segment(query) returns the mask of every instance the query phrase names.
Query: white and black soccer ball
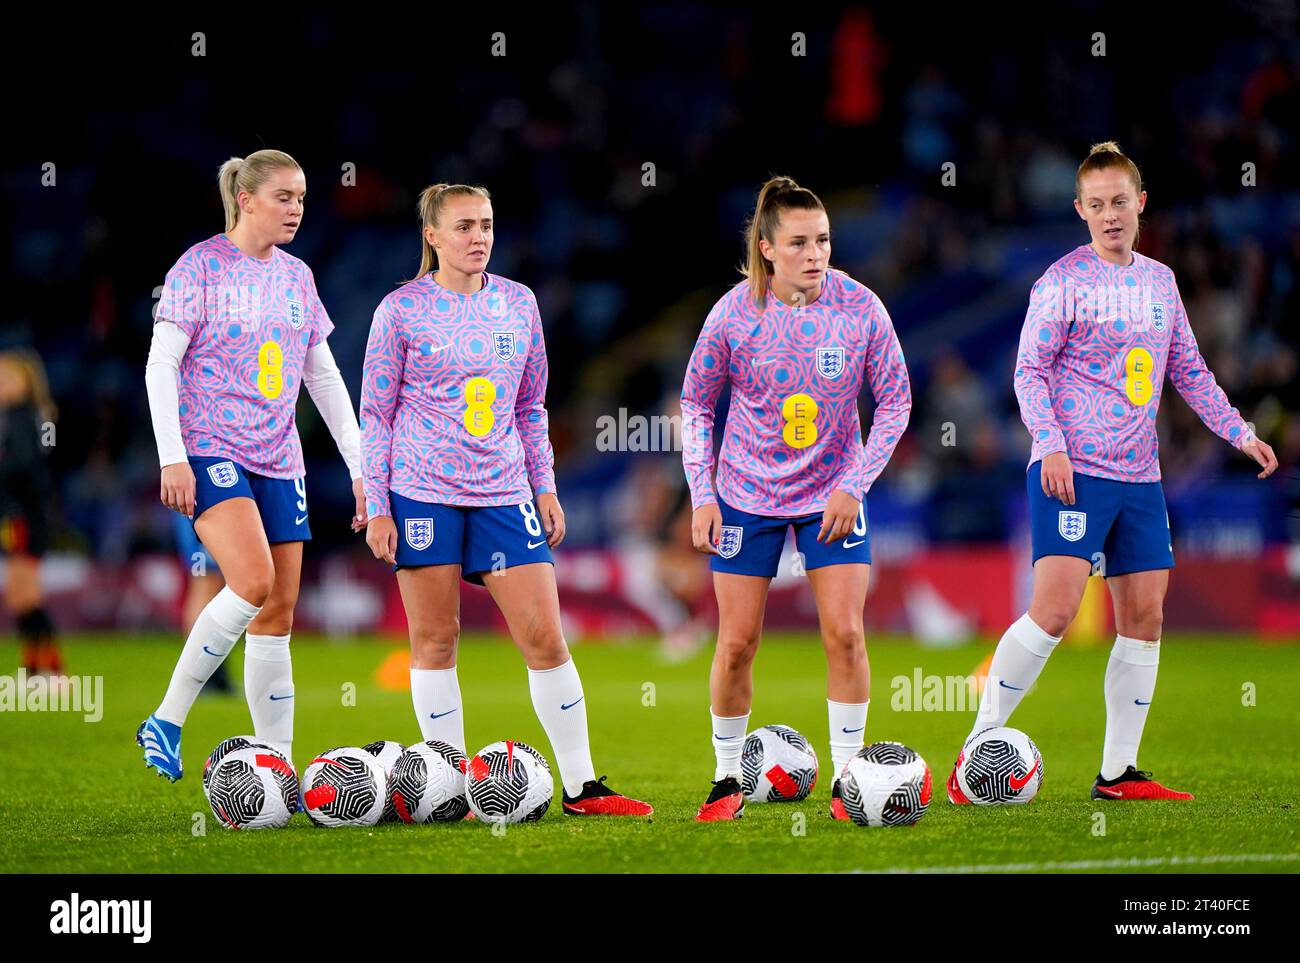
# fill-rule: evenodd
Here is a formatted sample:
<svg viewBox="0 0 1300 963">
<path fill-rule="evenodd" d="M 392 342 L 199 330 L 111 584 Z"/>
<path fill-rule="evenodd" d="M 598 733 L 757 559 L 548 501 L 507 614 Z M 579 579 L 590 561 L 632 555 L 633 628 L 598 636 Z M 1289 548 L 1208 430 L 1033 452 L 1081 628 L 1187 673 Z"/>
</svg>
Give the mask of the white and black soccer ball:
<svg viewBox="0 0 1300 963">
<path fill-rule="evenodd" d="M 469 760 L 466 776 L 466 796 L 471 810 L 479 820 L 491 823 L 519 823 L 540 820 L 553 798 L 553 780 L 549 765 L 543 755 L 524 742 L 500 741 L 483 748 Z"/>
<path fill-rule="evenodd" d="M 205 796 L 209 796 L 209 789 L 212 770 L 229 752 L 239 749 L 251 747 L 273 748 L 268 742 L 258 739 L 254 736 L 236 736 L 224 740 L 215 747 L 205 761 L 202 774 L 202 786 Z"/>
<path fill-rule="evenodd" d="M 232 749 L 224 753 L 205 775 L 209 803 L 213 813 L 223 826 L 232 829 L 278 828 L 287 824 L 296 810 L 299 792 L 298 779 L 291 764 L 283 754 L 270 746 L 258 745 Z"/>
<path fill-rule="evenodd" d="M 331 827 L 350 826 L 372 826 L 378 823 L 382 815 L 387 794 L 387 777 L 378 759 L 367 751 L 357 747 L 340 747 L 318 754 L 304 772 L 302 783 L 304 805 L 309 816 L 316 825 Z"/>
<path fill-rule="evenodd" d="M 385 772 L 386 778 L 391 782 L 394 765 L 406 747 L 402 744 L 394 741 L 382 740 L 366 744 L 360 748 L 372 754 L 379 761 Z M 397 814 L 393 808 L 386 790 L 386 800 L 381 822 L 392 822 L 399 821 Z"/>
<path fill-rule="evenodd" d="M 427 741 L 410 746 L 397 759 L 389 779 L 388 787 L 389 799 L 388 808 L 392 808 L 400 821 L 408 823 L 446 822 L 463 820 L 470 808 L 466 795 L 466 775 L 468 760 L 464 753 L 456 747 L 441 741 Z"/>
<path fill-rule="evenodd" d="M 818 760 L 814 749 L 807 739 L 795 729 L 784 725 L 766 725 L 746 736 L 741 757 L 742 787 L 747 799 L 753 802 L 772 802 L 799 801 L 805 799 L 816 784 L 818 773 Z"/>
<path fill-rule="evenodd" d="M 1035 797 L 1042 785 L 1044 772 L 1042 756 L 1034 742 L 1022 730 L 1006 727 L 990 727 L 977 733 L 966 742 L 957 761 L 956 772 L 959 786 L 968 799 L 976 805 L 1011 805 L 1028 803 Z"/>
<path fill-rule="evenodd" d="M 852 821 L 860 826 L 908 826 L 916 824 L 926 813 L 932 794 L 932 778 L 930 770 L 924 759 L 912 749 L 897 742 L 877 742 L 866 746 L 849 759 L 839 777 L 844 808 Z"/>
</svg>

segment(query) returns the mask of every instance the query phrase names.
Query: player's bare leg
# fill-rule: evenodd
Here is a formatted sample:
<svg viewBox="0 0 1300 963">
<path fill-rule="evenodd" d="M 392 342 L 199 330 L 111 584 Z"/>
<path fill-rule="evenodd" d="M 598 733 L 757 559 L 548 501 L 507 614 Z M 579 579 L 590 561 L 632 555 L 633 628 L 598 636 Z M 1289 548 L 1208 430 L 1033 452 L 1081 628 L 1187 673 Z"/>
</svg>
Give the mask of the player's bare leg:
<svg viewBox="0 0 1300 963">
<path fill-rule="evenodd" d="M 727 821 L 742 817 L 745 799 L 740 781 L 740 759 L 746 734 L 752 698 L 752 666 L 760 641 L 770 578 L 715 571 L 713 578 L 718 605 L 718 635 L 710 676 L 712 739 L 716 762 L 713 788 L 695 817 L 700 821 Z"/>
<path fill-rule="evenodd" d="M 38 557 L 24 552 L 11 552 L 6 559 L 5 605 L 13 617 L 22 643 L 21 662 L 28 675 L 47 673 L 56 680 L 64 675 L 62 660 L 54 635 L 54 625 L 44 604 L 40 583 L 40 561 Z"/>
<path fill-rule="evenodd" d="M 259 612 L 247 627 L 245 655 L 245 692 L 257 737 L 277 747 L 292 761 L 295 695 L 290 648 L 294 612 L 299 594 L 303 545 L 300 541 L 273 544 L 269 547 L 275 574 L 272 589 Z"/>
<path fill-rule="evenodd" d="M 564 786 L 563 809 L 569 815 L 651 815 L 654 809 L 648 804 L 621 795 L 604 785 L 604 775 L 597 780 L 590 754 L 585 698 L 580 679 L 563 636 L 554 567 L 548 563 L 531 563 L 484 574 L 484 583 L 505 618 L 507 626 L 528 667 L 530 691 L 535 710 L 550 741 Z"/>
<path fill-rule="evenodd" d="M 227 584 L 201 612 L 190 631 L 162 703 L 137 730 L 137 743 L 145 749 L 145 763 L 173 782 L 181 778 L 180 730 L 202 686 L 225 658 L 271 594 L 275 579 L 275 566 L 258 510 L 251 497 L 234 497 L 209 507 L 196 521 L 196 532 L 225 574 Z"/>
<path fill-rule="evenodd" d="M 1033 685 L 1047 660 L 1077 613 L 1092 567 L 1090 560 L 1070 556 L 1048 555 L 1038 559 L 1034 566 L 1033 594 L 1028 612 L 1009 627 L 999 642 L 992 659 L 974 724 L 967 738 L 987 728 L 1005 725 L 1029 688 Z M 955 804 L 969 804 L 955 777 L 961 760 L 960 752 L 947 783 L 948 800 Z"/>
<path fill-rule="evenodd" d="M 817 606 L 820 631 L 828 662 L 828 715 L 832 771 L 829 779 L 832 788 L 830 812 L 833 819 L 849 820 L 840 797 L 839 775 L 842 768 L 864 745 L 870 689 L 870 671 L 864 636 L 863 613 L 872 568 L 866 564 L 846 564 L 820 567 L 807 572 Z"/>
<path fill-rule="evenodd" d="M 1107 579 L 1114 606 L 1117 635 L 1107 668 L 1104 686 L 1107 720 L 1101 769 L 1091 794 L 1093 799 L 1193 799 L 1192 794 L 1168 789 L 1150 778 L 1150 773 L 1137 770 L 1138 751 L 1149 708 L 1153 700 L 1158 666 L 1163 618 L 1163 607 L 1169 576 L 1167 568 L 1113 576 Z"/>
<path fill-rule="evenodd" d="M 466 753 L 463 708 L 456 667 L 460 626 L 460 588 L 461 568 L 459 564 L 443 564 L 399 569 L 397 579 L 406 612 L 411 648 L 410 676 L 413 703 L 422 737 L 425 741 L 443 741 Z"/>
</svg>

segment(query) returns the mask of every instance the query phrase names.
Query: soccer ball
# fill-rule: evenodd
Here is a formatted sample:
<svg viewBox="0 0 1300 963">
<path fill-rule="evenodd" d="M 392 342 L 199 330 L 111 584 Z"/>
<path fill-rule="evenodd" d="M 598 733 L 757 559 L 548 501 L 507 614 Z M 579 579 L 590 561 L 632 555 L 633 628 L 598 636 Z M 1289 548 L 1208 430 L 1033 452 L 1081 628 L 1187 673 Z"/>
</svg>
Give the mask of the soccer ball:
<svg viewBox="0 0 1300 963">
<path fill-rule="evenodd" d="M 463 820 L 470 809 L 466 796 L 466 782 L 467 758 L 459 749 L 443 741 L 427 741 L 409 747 L 400 755 L 391 773 L 388 786 L 389 808 L 394 809 L 397 818 L 406 823 L 423 823 Z"/>
<path fill-rule="evenodd" d="M 394 765 L 406 747 L 399 742 L 382 740 L 365 745 L 361 748 L 377 758 L 385 772 L 386 779 L 391 781 Z M 381 822 L 393 822 L 398 821 L 398 816 L 392 805 L 389 793 L 385 792 L 385 804 Z"/>
<path fill-rule="evenodd" d="M 964 746 L 958 758 L 956 769 L 958 783 L 964 794 L 976 805 L 1022 804 L 1030 802 L 1040 789 L 1043 781 L 1043 761 L 1037 746 L 1023 731 L 1007 727 L 990 727 L 972 736 Z"/>
<path fill-rule="evenodd" d="M 251 747 L 257 747 L 273 749 L 270 744 L 253 736 L 236 736 L 224 740 L 215 747 L 205 761 L 202 776 L 202 786 L 205 797 L 210 796 L 209 789 L 212 770 L 221 759 L 230 752 L 239 749 Z"/>
<path fill-rule="evenodd" d="M 540 819 L 550 804 L 553 794 L 553 782 L 549 764 L 537 750 L 522 742 L 500 741 L 483 748 L 469 760 L 466 777 L 466 791 L 469 807 L 478 819 L 494 823 L 532 822 Z"/>
<path fill-rule="evenodd" d="M 852 821 L 860 826 L 908 826 L 916 824 L 926 812 L 932 795 L 932 779 L 930 770 L 924 759 L 912 749 L 896 742 L 876 742 L 862 748 L 846 763 L 840 775 L 842 802 Z"/>
<path fill-rule="evenodd" d="M 214 814 L 228 829 L 278 828 L 287 824 L 296 810 L 299 790 L 298 780 L 292 766 L 283 754 L 268 746 L 247 746 L 227 751 L 205 775 L 209 803 Z"/>
<path fill-rule="evenodd" d="M 304 804 L 309 817 L 318 825 L 331 827 L 346 826 L 371 826 L 377 824 L 382 815 L 386 796 L 387 778 L 383 767 L 376 757 L 356 746 L 332 749 L 317 756 L 305 771 L 302 783 Z"/>
<path fill-rule="evenodd" d="M 818 773 L 818 763 L 815 751 L 806 738 L 793 728 L 783 725 L 767 725 L 746 736 L 741 756 L 742 786 L 747 799 L 754 802 L 800 801 L 807 797 L 816 784 Z"/>
</svg>

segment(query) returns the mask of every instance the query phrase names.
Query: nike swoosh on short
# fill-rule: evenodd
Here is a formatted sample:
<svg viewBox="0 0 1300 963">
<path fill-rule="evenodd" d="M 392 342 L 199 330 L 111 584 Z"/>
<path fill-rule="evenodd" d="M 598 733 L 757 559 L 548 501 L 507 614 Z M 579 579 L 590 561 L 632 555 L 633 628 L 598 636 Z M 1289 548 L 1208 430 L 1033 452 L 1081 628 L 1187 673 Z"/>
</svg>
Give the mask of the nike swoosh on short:
<svg viewBox="0 0 1300 963">
<path fill-rule="evenodd" d="M 563 710 L 567 710 L 575 706 L 583 700 L 584 696 L 572 703 L 566 704 L 562 703 L 561 708 Z"/>
<path fill-rule="evenodd" d="M 211 650 L 205 645 L 203 647 L 203 651 L 210 655 L 217 657 L 220 657 L 220 654 Z"/>
<path fill-rule="evenodd" d="M 842 731 L 847 734 L 849 734 L 864 731 L 865 727 L 861 727 L 854 729 L 842 728 Z"/>
<path fill-rule="evenodd" d="M 294 694 L 284 695 L 278 696 L 272 693 L 269 697 L 270 701 L 280 701 L 294 698 Z"/>
<path fill-rule="evenodd" d="M 1003 680 L 999 680 L 999 686 L 1016 691 L 1024 691 L 1023 688 L 1010 685 Z"/>
<path fill-rule="evenodd" d="M 454 709 L 442 713 L 430 712 L 430 718 L 434 720 L 445 716 L 453 713 L 458 710 Z"/>
<path fill-rule="evenodd" d="M 847 549 L 862 544 L 864 540 L 860 540 L 852 542 L 845 540 L 843 543 L 843 547 Z"/>
<path fill-rule="evenodd" d="M 299 525 L 306 521 L 308 516 L 304 515 L 302 516 L 296 517 L 295 524 Z"/>
<path fill-rule="evenodd" d="M 546 539 L 544 539 L 535 543 L 533 542 L 528 542 L 528 547 L 530 550 L 540 546 L 545 543 Z"/>
</svg>

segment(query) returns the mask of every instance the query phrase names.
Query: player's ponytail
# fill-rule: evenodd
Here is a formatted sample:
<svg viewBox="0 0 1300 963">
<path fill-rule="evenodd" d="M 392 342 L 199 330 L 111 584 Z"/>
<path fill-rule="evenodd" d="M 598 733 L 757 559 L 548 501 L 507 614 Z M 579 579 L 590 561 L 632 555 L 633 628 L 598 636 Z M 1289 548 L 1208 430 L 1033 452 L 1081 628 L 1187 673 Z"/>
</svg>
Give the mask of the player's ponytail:
<svg viewBox="0 0 1300 963">
<path fill-rule="evenodd" d="M 240 214 L 238 195 L 242 191 L 253 195 L 275 170 L 286 168 L 301 169 L 299 164 L 287 153 L 271 149 L 262 149 L 251 154 L 246 158 L 232 157 L 220 166 L 218 176 L 219 189 L 225 213 L 225 232 L 230 232 L 237 225 Z"/>
<path fill-rule="evenodd" d="M 781 212 L 787 209 L 824 210 L 824 206 L 815 193 L 799 186 L 791 177 L 773 175 L 760 189 L 753 214 L 746 225 L 746 260 L 739 270 L 749 281 L 751 295 L 760 308 L 764 306 L 774 266 L 762 253 L 759 241 L 764 238 L 772 245 L 780 222 Z"/>
<path fill-rule="evenodd" d="M 421 255 L 421 263 L 418 273 L 411 280 L 416 280 L 437 268 L 437 252 L 425 235 L 425 227 L 436 228 L 439 223 L 443 206 L 446 200 L 459 196 L 477 196 L 490 201 L 490 193 L 484 187 L 458 184 L 437 183 L 429 186 L 422 190 L 419 196 L 417 207 L 420 219 Z"/>
<path fill-rule="evenodd" d="M 1117 168 L 1128 174 L 1134 183 L 1137 195 L 1142 192 L 1142 178 L 1136 163 L 1124 153 L 1117 142 L 1112 140 L 1098 143 L 1092 146 L 1088 155 L 1079 166 L 1076 175 L 1076 196 L 1082 201 L 1081 188 L 1081 181 L 1086 174 L 1096 171 L 1112 168 Z"/>
</svg>

